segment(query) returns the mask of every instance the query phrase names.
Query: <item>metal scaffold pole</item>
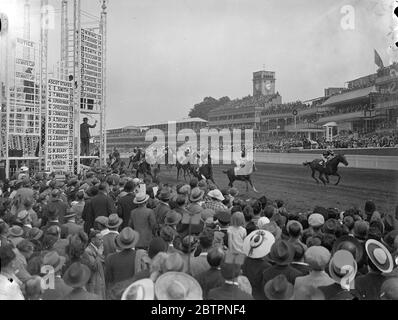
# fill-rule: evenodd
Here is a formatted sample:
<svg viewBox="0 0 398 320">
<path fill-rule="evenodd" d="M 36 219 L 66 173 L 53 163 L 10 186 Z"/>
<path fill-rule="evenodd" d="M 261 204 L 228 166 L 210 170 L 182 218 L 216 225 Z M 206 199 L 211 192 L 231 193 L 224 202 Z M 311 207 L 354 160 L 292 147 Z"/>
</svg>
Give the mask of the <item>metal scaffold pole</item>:
<svg viewBox="0 0 398 320">
<path fill-rule="evenodd" d="M 106 84 L 107 79 L 106 75 L 107 51 L 107 11 L 106 13 L 107 5 L 108 0 L 103 0 L 100 24 L 100 33 L 102 37 L 102 93 L 101 110 L 100 133 L 100 161 L 101 165 L 105 165 L 107 156 L 106 155 L 106 143 L 107 145 L 106 136 L 106 101 L 107 97 L 106 92 L 107 89 Z"/>
<path fill-rule="evenodd" d="M 47 139 L 46 135 L 47 127 L 46 123 L 47 99 L 47 87 L 48 65 L 48 0 L 41 0 L 41 22 L 40 45 L 40 65 L 41 63 L 40 72 L 41 98 L 41 135 L 39 143 L 39 164 L 40 170 L 44 170 L 46 168 L 45 159 L 45 153 L 46 151 L 44 147 L 45 143 L 43 140 Z"/>
<path fill-rule="evenodd" d="M 61 79 L 65 81 L 69 80 L 68 79 L 68 49 L 69 51 L 68 40 L 68 0 L 62 0 L 61 7 L 61 61 L 60 65 L 61 69 Z"/>
<path fill-rule="evenodd" d="M 81 93 L 81 4 L 80 0 L 74 0 L 74 21 L 73 25 L 74 35 L 74 51 L 73 62 L 74 60 L 73 68 L 74 90 L 74 123 L 76 151 L 76 167 L 77 173 L 80 173 L 81 164 L 80 163 L 80 156 L 81 152 L 80 143 L 80 113 L 81 103 L 80 99 Z"/>
</svg>

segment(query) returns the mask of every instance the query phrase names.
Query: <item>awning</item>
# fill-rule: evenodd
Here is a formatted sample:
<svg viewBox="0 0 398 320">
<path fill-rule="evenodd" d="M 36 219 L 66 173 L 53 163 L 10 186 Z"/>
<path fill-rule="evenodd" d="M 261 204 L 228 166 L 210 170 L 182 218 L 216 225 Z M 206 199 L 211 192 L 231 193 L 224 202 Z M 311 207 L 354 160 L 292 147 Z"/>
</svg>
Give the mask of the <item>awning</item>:
<svg viewBox="0 0 398 320">
<path fill-rule="evenodd" d="M 337 126 L 337 123 L 335 122 L 329 122 L 325 124 L 324 123 L 323 127 L 332 127 Z"/>
<path fill-rule="evenodd" d="M 367 97 L 370 93 L 377 92 L 375 86 L 371 86 L 373 87 L 369 87 L 356 90 L 347 92 L 341 94 L 333 95 L 320 106 L 327 106 L 344 102 L 346 102 L 358 99 Z"/>
</svg>

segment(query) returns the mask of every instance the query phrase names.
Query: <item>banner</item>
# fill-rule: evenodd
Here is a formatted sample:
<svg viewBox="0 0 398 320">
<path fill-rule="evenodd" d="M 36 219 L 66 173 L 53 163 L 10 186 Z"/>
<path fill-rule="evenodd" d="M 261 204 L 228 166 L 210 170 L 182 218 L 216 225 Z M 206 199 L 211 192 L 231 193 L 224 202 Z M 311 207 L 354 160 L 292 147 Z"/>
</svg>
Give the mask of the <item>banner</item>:
<svg viewBox="0 0 398 320">
<path fill-rule="evenodd" d="M 73 144 L 74 137 L 73 130 L 73 90 L 72 83 L 56 79 L 48 79 L 47 93 L 48 93 L 46 121 L 46 149 L 45 156 L 46 170 L 49 171 L 59 173 L 73 172 L 74 151 Z"/>
</svg>

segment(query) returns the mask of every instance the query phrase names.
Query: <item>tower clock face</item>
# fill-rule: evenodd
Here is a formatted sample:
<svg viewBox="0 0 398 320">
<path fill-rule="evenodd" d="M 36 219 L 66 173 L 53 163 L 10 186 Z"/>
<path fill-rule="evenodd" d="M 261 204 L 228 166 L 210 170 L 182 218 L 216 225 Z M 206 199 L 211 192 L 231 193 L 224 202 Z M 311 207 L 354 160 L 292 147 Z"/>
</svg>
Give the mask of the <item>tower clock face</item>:
<svg viewBox="0 0 398 320">
<path fill-rule="evenodd" d="M 271 89 L 271 82 L 270 81 L 266 81 L 265 84 L 266 89 L 269 90 Z"/>
</svg>

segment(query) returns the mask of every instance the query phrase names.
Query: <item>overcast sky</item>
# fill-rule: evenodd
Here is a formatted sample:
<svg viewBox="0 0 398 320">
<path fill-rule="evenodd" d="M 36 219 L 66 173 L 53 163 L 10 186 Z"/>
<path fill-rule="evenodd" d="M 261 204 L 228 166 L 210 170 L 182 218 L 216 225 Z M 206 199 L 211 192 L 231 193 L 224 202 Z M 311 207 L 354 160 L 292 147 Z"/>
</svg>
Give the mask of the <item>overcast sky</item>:
<svg viewBox="0 0 398 320">
<path fill-rule="evenodd" d="M 228 96 L 232 99 L 252 94 L 252 72 L 264 69 L 276 72 L 276 88 L 282 96 L 283 102 L 311 99 L 322 96 L 324 87 L 343 86 L 346 81 L 375 72 L 373 48 L 377 49 L 386 65 L 389 61 L 388 47 L 391 43 L 391 36 L 387 36 L 393 26 L 393 15 L 388 6 L 394 0 L 299 0 L 141 0 L 110 0 L 108 7 L 108 98 L 107 127 L 112 128 L 128 125 L 139 125 L 187 117 L 190 108 L 207 96 L 217 98 Z M 340 13 L 344 5 L 351 5 L 355 15 L 355 30 L 344 30 L 340 21 L 348 17 L 348 13 Z M 50 34 L 52 61 L 58 59 L 59 27 Z M 83 9 L 99 15 L 99 0 L 83 0 Z M 49 0 L 58 10 L 61 1 Z M 56 11 L 56 25 L 60 23 L 59 11 Z M 40 4 L 40 0 L 32 0 L 33 5 Z M 5 3 L 12 0 L 0 0 L 0 4 Z"/>
</svg>

